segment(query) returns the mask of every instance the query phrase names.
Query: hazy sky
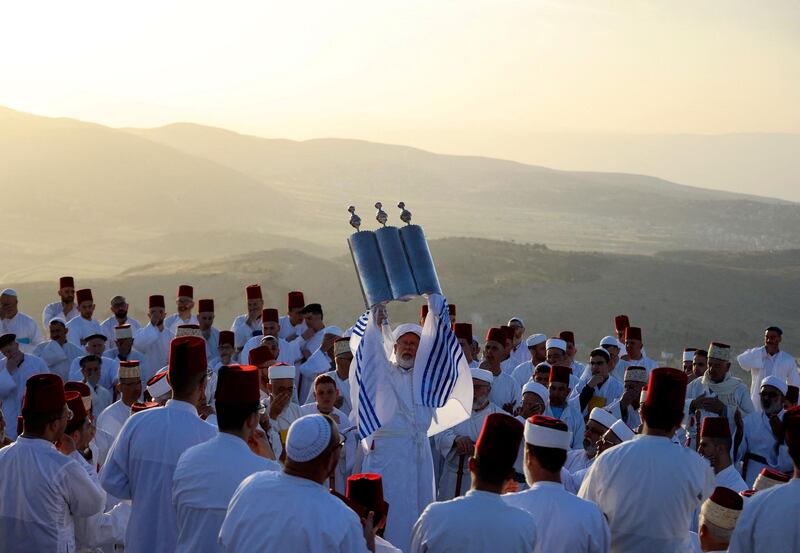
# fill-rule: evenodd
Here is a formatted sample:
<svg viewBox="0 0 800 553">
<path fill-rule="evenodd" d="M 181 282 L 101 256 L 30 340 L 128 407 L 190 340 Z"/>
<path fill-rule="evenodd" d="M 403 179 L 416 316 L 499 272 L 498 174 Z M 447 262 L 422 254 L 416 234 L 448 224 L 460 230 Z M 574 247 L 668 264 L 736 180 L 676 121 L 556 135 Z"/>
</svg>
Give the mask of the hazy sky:
<svg viewBox="0 0 800 553">
<path fill-rule="evenodd" d="M 256 1 L 252 2 L 59 0 L 0 3 L 0 105 L 46 115 L 69 116 L 116 126 L 156 126 L 175 121 L 193 121 L 271 137 L 302 138 L 340 136 L 413 143 L 413 136 L 527 132 L 536 130 L 638 132 L 659 133 L 800 132 L 800 1 L 687 1 L 449 1 Z"/>
</svg>

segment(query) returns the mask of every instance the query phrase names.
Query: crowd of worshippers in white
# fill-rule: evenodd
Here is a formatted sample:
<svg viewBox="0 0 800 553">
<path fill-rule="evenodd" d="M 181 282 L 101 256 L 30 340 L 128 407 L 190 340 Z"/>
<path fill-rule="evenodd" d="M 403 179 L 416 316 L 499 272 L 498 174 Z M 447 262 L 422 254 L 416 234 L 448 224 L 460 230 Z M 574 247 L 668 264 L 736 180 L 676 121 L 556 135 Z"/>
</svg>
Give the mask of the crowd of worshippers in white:
<svg viewBox="0 0 800 553">
<path fill-rule="evenodd" d="M 782 330 L 766 328 L 763 346 L 744 351 L 734 361 L 753 378 L 750 388 L 731 374 L 732 348 L 712 341 L 706 350 L 686 348 L 681 368 L 660 367 L 644 352 L 642 331 L 622 315 L 614 317 L 614 333 L 602 339 L 584 365 L 577 361 L 574 333 L 528 335 L 521 317 L 489 330 L 481 346 L 470 324 L 456 322 L 456 308 L 437 296 L 424 305 L 420 324 L 400 324 L 392 331 L 384 308 L 371 310 L 347 330 L 325 325 L 320 304 L 306 304 L 302 292 L 289 292 L 286 314 L 266 307 L 258 284 L 245 287 L 247 313 L 236 317 L 229 331 L 214 328 L 214 300 L 199 299 L 196 312 L 191 285 L 178 287 L 175 315 L 166 316 L 164 296 L 150 296 L 146 326 L 130 318 L 124 296 L 111 299 L 111 317 L 98 323 L 91 289 L 76 289 L 71 276 L 59 282 L 59 300 L 45 307 L 42 321 L 50 339 L 45 341 L 37 323 L 18 309 L 18 293 L 6 288 L 0 295 L 0 552 L 299 552 L 576 552 L 675 553 L 701 551 L 788 552 L 800 549 L 800 373 L 794 359 L 780 348 Z M 437 413 L 457 394 L 460 373 L 471 387 L 471 400 L 458 424 L 444 424 Z"/>
</svg>

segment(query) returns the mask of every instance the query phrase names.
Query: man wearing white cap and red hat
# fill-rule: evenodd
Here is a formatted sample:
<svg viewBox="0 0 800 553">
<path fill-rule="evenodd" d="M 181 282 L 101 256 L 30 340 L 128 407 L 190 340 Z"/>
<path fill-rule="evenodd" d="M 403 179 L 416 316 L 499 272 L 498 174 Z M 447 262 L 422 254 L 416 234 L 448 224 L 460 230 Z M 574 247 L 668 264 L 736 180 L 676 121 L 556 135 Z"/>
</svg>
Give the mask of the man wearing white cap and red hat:
<svg viewBox="0 0 800 553">
<path fill-rule="evenodd" d="M 653 369 L 658 367 L 658 363 L 646 355 L 643 345 L 642 328 L 629 326 L 623 330 L 623 336 L 622 340 L 624 344 L 626 353 L 621 358 L 616 369 L 621 371 L 629 365 L 642 366 L 648 371 L 648 376 Z"/>
<path fill-rule="evenodd" d="M 67 339 L 67 335 L 68 331 L 63 320 L 59 318 L 53 318 L 48 325 L 50 340 L 39 343 L 33 351 L 33 354 L 43 360 L 47 365 L 51 373 L 56 374 L 64 380 L 68 380 L 70 367 L 73 360 L 86 354 L 83 349 L 71 343 Z"/>
<path fill-rule="evenodd" d="M 605 409 L 617 418 L 623 421 L 633 430 L 637 429 L 641 424 L 641 420 L 639 415 L 639 411 L 641 392 L 647 381 L 647 372 L 645 368 L 632 365 L 625 367 L 623 385 L 624 389 L 624 393 L 616 400 L 607 405 Z"/>
<path fill-rule="evenodd" d="M 444 501 L 463 495 L 470 487 L 471 483 L 470 474 L 466 463 L 473 451 L 486 417 L 493 413 L 504 413 L 501 409 L 489 400 L 493 379 L 492 373 L 486 370 L 474 367 L 471 371 L 473 386 L 473 402 L 472 413 L 470 418 L 434 436 L 434 445 L 445 459 L 438 486 L 437 501 Z"/>
<path fill-rule="evenodd" d="M 502 413 L 493 413 L 486 418 L 472 454 L 467 462 L 472 484 L 466 495 L 449 501 L 431 503 L 424 511 L 414 525 L 410 553 L 419 553 L 441 551 L 457 551 L 463 553 L 494 551 L 510 553 L 533 551 L 537 535 L 537 526 L 529 513 L 505 503 L 501 494 L 513 479 L 514 465 L 522 439 L 523 425 L 515 418 Z"/>
<path fill-rule="evenodd" d="M 201 337 L 187 336 L 174 339 L 170 345 L 168 377 L 172 390 L 172 397 L 163 408 L 153 408 L 133 415 L 127 420 L 109 453 L 107 461 L 100 471 L 100 481 L 106 492 L 117 498 L 134 500 L 124 548 L 129 553 L 150 553 L 154 546 L 163 551 L 174 551 L 177 543 L 177 521 L 172 499 L 173 474 L 180 455 L 190 447 L 208 440 L 216 435 L 217 429 L 198 417 L 197 405 L 204 394 L 208 369 L 204 341 Z"/>
<path fill-rule="evenodd" d="M 573 449 L 568 452 L 567 458 L 564 466 L 570 473 L 574 473 L 589 467 L 595 459 L 598 453 L 597 443 L 600 439 L 611 427 L 618 419 L 607 411 L 598 407 L 592 409 L 586 424 L 583 439 L 582 449 Z"/>
<path fill-rule="evenodd" d="M 142 362 L 144 358 L 143 354 L 133 348 L 134 342 L 134 328 L 128 324 L 123 324 L 113 328 L 112 336 L 114 347 L 109 347 L 102 353 L 103 357 L 114 359 L 118 362 L 125 361 L 137 361 Z"/>
<path fill-rule="evenodd" d="M 118 295 L 110 299 L 110 310 L 112 314 L 101 323 L 101 328 L 104 335 L 108 338 L 108 342 L 112 344 L 115 339 L 115 328 L 122 325 L 128 325 L 134 331 L 141 329 L 141 323 L 135 319 L 128 316 L 129 306 L 125 297 Z"/>
<path fill-rule="evenodd" d="M 744 371 L 751 373 L 751 381 L 750 396 L 756 410 L 760 410 L 760 382 L 767 376 L 775 376 L 784 381 L 789 385 L 800 386 L 800 374 L 794 357 L 780 348 L 783 333 L 782 329 L 776 326 L 769 326 L 764 333 L 764 346 L 750 349 L 737 356 L 737 362 Z"/>
<path fill-rule="evenodd" d="M 536 519 L 537 537 L 534 553 L 545 553 L 556 551 L 591 553 L 608 553 L 610 546 L 610 532 L 602 513 L 595 504 L 577 497 L 566 490 L 561 480 L 561 474 L 572 440 L 567 426 L 561 421 L 549 417 L 536 415 L 525 422 L 525 475 L 530 488 L 524 491 L 502 496 L 505 503 L 529 512 Z"/>
<path fill-rule="evenodd" d="M 502 370 L 501 365 L 504 349 L 503 344 L 506 339 L 506 331 L 498 327 L 488 329 L 484 346 L 483 359 L 479 367 L 492 373 L 493 381 L 490 400 L 508 413 L 512 413 L 520 403 L 521 397 L 521 388 L 513 378 Z"/>
<path fill-rule="evenodd" d="M 59 280 L 59 288 L 57 292 L 60 300 L 46 305 L 43 310 L 42 317 L 43 326 L 46 327 L 53 318 L 60 318 L 65 324 L 73 318 L 79 316 L 78 310 L 74 300 L 75 292 L 75 284 L 72 276 L 62 276 Z"/>
<path fill-rule="evenodd" d="M 33 355 L 23 353 L 20 346 L 17 342 L 15 334 L 1 334 L 0 339 L 0 378 L 0 407 L 3 411 L 6 421 L 16 421 L 20 411 L 20 407 L 24 399 L 25 383 L 32 376 L 49 372 L 47 365 L 40 359 Z M 16 437 L 16 432 L 13 424 L 9 423 L 6 432 L 12 439 Z"/>
<path fill-rule="evenodd" d="M 194 307 L 193 288 L 191 285 L 181 284 L 178 288 L 176 294 L 176 306 L 177 312 L 167 317 L 164 321 L 164 326 L 176 335 L 176 330 L 179 325 L 192 324 L 198 324 L 197 319 L 192 312 Z"/>
<path fill-rule="evenodd" d="M 711 495 L 715 486 L 714 473 L 706 460 L 689 448 L 675 446 L 670 439 L 682 422 L 687 379 L 683 371 L 671 368 L 658 368 L 651 371 L 645 401 L 642 407 L 643 421 L 643 432 L 630 441 L 603 452 L 592 465 L 579 491 L 579 497 L 595 502 L 608 519 L 612 535 L 613 552 L 618 553 L 687 553 L 692 550 L 689 534 L 693 513 L 703 499 Z"/>
<path fill-rule="evenodd" d="M 232 324 L 230 330 L 234 333 L 235 339 L 235 346 L 237 350 L 241 350 L 245 343 L 251 338 L 261 334 L 261 316 L 264 304 L 261 286 L 257 284 L 252 284 L 245 287 L 245 294 L 247 305 L 247 314 L 237 315 Z M 245 357 L 242 362 L 247 362 Z"/>
<path fill-rule="evenodd" d="M 303 292 L 299 291 L 292 291 L 287 294 L 287 314 L 280 317 L 280 334 L 278 337 L 288 341 L 292 341 L 305 333 L 308 328 L 302 310 L 306 306 Z"/>
<path fill-rule="evenodd" d="M 283 471 L 269 471 L 259 472 L 245 479 L 233 495 L 219 534 L 219 541 L 223 551 L 231 553 L 251 553 L 257 551 L 315 551 L 330 553 L 362 553 L 375 550 L 372 517 L 368 516 L 367 524 L 363 527 L 357 514 L 328 491 L 327 484 L 338 463 L 341 439 L 333 421 L 323 415 L 311 414 L 298 419 L 290 426 L 286 443 L 286 461 Z"/>
<path fill-rule="evenodd" d="M 729 547 L 730 553 L 751 553 L 795 551 L 800 540 L 800 525 L 796 522 L 800 510 L 800 407 L 792 407 L 785 412 L 782 421 L 782 439 L 787 445 L 793 468 L 791 481 L 757 493 L 746 500 L 746 508 L 737 523 Z"/>
<path fill-rule="evenodd" d="M 521 388 L 527 382 L 533 379 L 534 369 L 538 364 L 546 360 L 546 345 L 547 337 L 543 334 L 535 334 L 528 337 L 525 343 L 527 347 L 529 357 L 514 368 L 511 374 Z"/>
<path fill-rule="evenodd" d="M 219 369 L 215 401 L 219 433 L 212 439 L 189 448 L 180 456 L 174 473 L 172 495 L 177 516 L 178 538 L 176 553 L 215 553 L 222 550 L 217 540 L 230 500 L 240 483 L 251 474 L 262 471 L 278 471 L 282 469 L 275 460 L 264 433 L 259 427 L 259 382 L 258 371 L 254 366 L 223 366 Z"/>
<path fill-rule="evenodd" d="M 12 444 L 0 450 L 0 551 L 20 553 L 39 553 L 47 551 L 75 551 L 73 517 L 87 517 L 100 512 L 104 505 L 104 496 L 92 483 L 84 469 L 73 459 L 59 452 L 53 445 L 58 441 L 71 442 L 71 438 L 64 436 L 64 431 L 72 415 L 66 400 L 80 398 L 78 392 L 65 392 L 61 379 L 53 374 L 40 374 L 26 380 L 22 412 L 25 432 Z"/>
<path fill-rule="evenodd" d="M 18 296 L 15 290 L 8 288 L 0 291 L 0 335 L 5 334 L 13 334 L 17 337 L 17 341 L 23 353 L 32 353 L 35 347 L 44 340 L 38 325 L 33 319 L 24 313 L 18 311 Z"/>
<path fill-rule="evenodd" d="M 791 472 L 791 459 L 786 445 L 782 440 L 781 424 L 785 414 L 783 400 L 788 385 L 777 376 L 767 376 L 761 381 L 760 392 L 761 410 L 753 412 L 743 418 L 737 416 L 735 420 L 737 426 L 734 441 L 734 450 L 737 461 L 742 461 L 742 471 L 745 482 L 751 487 L 761 468 L 767 467 L 785 472 Z"/>
<path fill-rule="evenodd" d="M 134 333 L 136 348 L 145 356 L 141 365 L 142 379 L 145 383 L 167 364 L 171 339 L 174 337 L 174 333 L 165 324 L 165 301 L 163 295 L 151 295 L 148 299 L 148 314 L 149 322 L 145 327 Z"/>
</svg>

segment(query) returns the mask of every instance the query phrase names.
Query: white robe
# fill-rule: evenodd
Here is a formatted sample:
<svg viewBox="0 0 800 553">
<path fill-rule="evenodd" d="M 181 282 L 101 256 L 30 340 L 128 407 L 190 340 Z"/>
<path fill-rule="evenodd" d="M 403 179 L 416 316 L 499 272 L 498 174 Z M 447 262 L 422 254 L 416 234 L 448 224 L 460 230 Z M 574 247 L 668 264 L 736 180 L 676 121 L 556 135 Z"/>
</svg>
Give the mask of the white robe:
<svg viewBox="0 0 800 553">
<path fill-rule="evenodd" d="M 471 490 L 465 495 L 449 501 L 433 503 L 426 508 L 413 527 L 411 553 L 479 553 L 492 552 L 515 553 L 529 553 L 533 551 L 537 539 L 538 529 L 535 520 L 527 511 L 506 504 L 501 495 L 485 491 Z"/>
<path fill-rule="evenodd" d="M 549 404 L 545 411 L 544 415 L 557 418 L 567 424 L 569 429 L 572 434 L 572 440 L 571 445 L 572 449 L 581 449 L 583 446 L 583 442 L 585 430 L 585 422 L 583 416 L 580 411 L 578 400 L 569 400 L 567 404 L 559 417 L 556 417 Z"/>
<path fill-rule="evenodd" d="M 318 348 L 306 361 L 297 365 L 297 375 L 298 397 L 303 398 L 313 397 L 313 384 L 314 380 L 318 375 L 330 372 L 332 365 L 331 361 L 327 354 Z"/>
<path fill-rule="evenodd" d="M 105 432 L 115 439 L 118 435 L 123 425 L 131 415 L 130 406 L 126 405 L 121 399 L 112 404 L 96 416 L 96 428 Z"/>
<path fill-rule="evenodd" d="M 715 474 L 716 487 L 725 487 L 739 493 L 749 488 L 733 464 L 718 473 Z"/>
<path fill-rule="evenodd" d="M 564 485 L 556 482 L 536 482 L 530 489 L 517 493 L 504 495 L 503 499 L 507 504 L 528 511 L 537 522 L 537 538 L 534 553 L 547 553 L 560 551 L 572 553 L 606 553 L 610 551 L 611 540 L 610 531 L 602 512 L 594 503 L 579 498 L 565 490 Z"/>
<path fill-rule="evenodd" d="M 54 318 L 58 318 L 65 322 L 65 323 L 76 317 L 80 316 L 76 303 L 73 303 L 71 310 L 65 316 L 63 310 L 63 305 L 61 301 L 58 301 L 53 303 L 47 304 L 43 310 L 42 317 L 43 327 L 47 329 L 51 320 Z"/>
<path fill-rule="evenodd" d="M 646 356 L 643 350 L 642 352 L 642 358 L 638 360 L 624 360 L 620 358 L 613 370 L 614 376 L 620 379 L 618 375 L 622 375 L 622 379 L 624 380 L 624 371 L 629 366 L 642 366 L 646 368 L 648 380 L 650 374 L 653 369 L 658 368 L 658 362 Z M 622 355 L 625 352 L 621 352 Z"/>
<path fill-rule="evenodd" d="M 236 317 L 233 322 L 230 329 L 234 334 L 234 345 L 237 350 L 243 347 L 251 338 L 255 337 L 262 338 L 262 325 L 260 317 L 255 319 L 251 325 L 247 323 L 248 314 L 244 314 Z M 246 357 L 242 363 L 247 363 Z"/>
<path fill-rule="evenodd" d="M 776 448 L 776 440 L 766 415 L 762 411 L 751 413 L 743 418 L 743 436 L 737 452 L 737 461 L 743 461 L 746 453 L 754 454 L 764 458 L 767 462 L 763 463 L 754 459 L 749 459 L 744 468 L 743 477 L 748 486 L 752 487 L 756 477 L 765 466 L 784 472 L 792 472 L 793 466 L 785 443 Z M 782 422 L 785 411 L 781 410 L 778 416 Z"/>
<path fill-rule="evenodd" d="M 207 338 L 203 337 L 206 343 L 206 354 L 207 360 L 211 360 L 219 356 L 219 350 L 218 352 L 219 342 L 219 332 L 220 332 L 217 328 L 211 327 L 209 330 L 209 337 Z"/>
<path fill-rule="evenodd" d="M 140 367 L 140 374 L 143 382 L 147 382 L 152 376 L 167 364 L 169 354 L 170 342 L 174 335 L 164 324 L 163 331 L 149 324 L 134 334 L 135 338 L 134 342 L 137 350 L 144 354 L 144 359 Z"/>
<path fill-rule="evenodd" d="M 595 388 L 592 398 L 583 410 L 582 414 L 587 418 L 590 413 L 590 406 L 592 406 L 604 408 L 620 398 L 625 391 L 623 383 L 613 376 L 609 376 L 605 382 L 600 386 Z M 586 387 L 591 376 L 587 379 L 581 379 L 571 393 L 570 397 L 579 398 L 580 394 Z M 593 405 L 592 399 L 596 399 Z"/>
<path fill-rule="evenodd" d="M 638 435 L 631 440 L 607 450 L 594 461 L 580 489 L 579 497 L 595 502 L 609 521 L 614 553 L 682 553 L 691 551 L 689 532 L 693 512 L 713 491 L 715 484 L 714 473 L 707 461 L 692 450 L 675 445 L 667 438 L 644 435 Z"/>
<path fill-rule="evenodd" d="M 100 413 L 101 413 L 110 406 L 113 400 L 111 392 L 101 385 L 94 386 L 87 382 L 86 384 L 89 386 L 91 395 L 91 402 L 92 414 L 95 416 Z"/>
<path fill-rule="evenodd" d="M 285 552 L 364 553 L 368 551 L 358 515 L 320 484 L 307 479 L 288 475 L 282 472 L 267 471 L 257 473 L 244 480 L 233 496 L 220 532 L 219 540 L 223 551 L 230 553 L 249 553 L 266 551 Z"/>
<path fill-rule="evenodd" d="M 755 411 L 753 403 L 750 398 L 747 387 L 743 382 L 739 381 L 733 392 L 727 397 L 718 397 L 726 406 L 726 410 L 722 413 L 728 420 L 732 435 L 735 431 L 735 425 L 734 418 L 736 410 L 741 410 L 743 416 L 747 415 Z M 686 408 L 688 409 L 689 403 L 701 395 L 705 394 L 705 397 L 715 398 L 719 396 L 711 390 L 703 381 L 703 378 L 697 378 L 688 384 L 686 394 Z M 701 415 L 705 417 L 709 416 L 713 417 L 718 415 L 701 410 Z M 687 413 L 692 416 L 695 413 Z M 730 379 L 736 378 L 731 376 Z"/>
<path fill-rule="evenodd" d="M 82 348 L 81 340 L 89 336 L 96 334 L 103 334 L 102 329 L 99 322 L 94 319 L 87 320 L 80 316 L 69 321 L 66 325 L 68 331 L 67 336 L 67 340 L 71 343 Z"/>
<path fill-rule="evenodd" d="M 112 393 L 118 383 L 119 359 L 101 356 L 100 367 L 100 375 L 99 384 Z M 68 380 L 79 381 L 83 381 L 83 375 L 81 371 L 80 360 L 83 356 L 88 354 L 84 351 L 81 357 L 74 358 L 70 365 L 69 376 Z"/>
<path fill-rule="evenodd" d="M 512 365 L 511 366 L 512 370 L 521 364 L 527 361 L 530 362 L 531 360 L 531 354 L 523 338 L 521 342 L 515 347 L 513 347 L 510 353 L 510 357 Z"/>
<path fill-rule="evenodd" d="M 121 323 L 112 315 L 106 319 L 100 324 L 102 332 L 108 339 L 107 344 L 110 345 L 115 343 L 115 327 L 124 324 L 129 324 L 133 332 L 139 330 L 143 327 L 140 322 L 130 317 L 127 317 L 125 322 Z"/>
<path fill-rule="evenodd" d="M 16 335 L 16 339 L 22 352 L 28 354 L 32 353 L 36 346 L 43 341 L 43 337 L 38 325 L 32 318 L 22 312 L 18 312 L 12 319 L 0 319 L 0 335 L 7 333 L 12 333 Z"/>
<path fill-rule="evenodd" d="M 100 480 L 106 492 L 120 499 L 132 499 L 133 507 L 126 537 L 126 553 L 151 553 L 155 544 L 159 551 L 175 551 L 177 539 L 177 525 L 175 512 L 172 502 L 172 485 L 174 471 L 180 455 L 190 447 L 213 438 L 217 432 L 215 428 L 199 418 L 195 406 L 183 401 L 169 400 L 165 407 L 146 410 L 129 417 L 111 449 L 106 463 L 101 469 Z"/>
<path fill-rule="evenodd" d="M 220 431 L 212 440 L 191 447 L 183 453 L 178 461 L 173 478 L 172 499 L 177 515 L 178 541 L 176 553 L 214 553 L 223 551 L 217 540 L 231 498 L 242 481 L 252 474 L 262 471 L 278 471 L 282 469 L 278 462 L 255 455 L 240 437 Z"/>
<path fill-rule="evenodd" d="M 641 424 L 641 419 L 638 410 L 631 405 L 627 405 L 626 412 L 627 416 L 624 420 L 625 424 L 635 432 Z M 605 407 L 605 410 L 614 415 L 617 419 L 622 420 L 622 416 L 621 403 L 620 405 L 621 398 L 619 398 Z"/>
<path fill-rule="evenodd" d="M 494 375 L 490 397 L 490 401 L 501 408 L 508 403 L 512 403 L 512 411 L 521 404 L 521 388 L 515 379 L 507 373 L 501 371 L 499 375 Z"/>
<path fill-rule="evenodd" d="M 533 378 L 533 372 L 535 368 L 530 359 L 523 362 L 516 366 L 511 373 L 512 377 L 516 382 L 520 389 Z"/>
<path fill-rule="evenodd" d="M 71 553 L 75 547 L 73 516 L 86 517 L 99 513 L 104 505 L 104 496 L 92 483 L 84 469 L 74 460 L 58 452 L 53 444 L 43 439 L 19 438 L 16 442 L 0 450 L 0 551 L 19 553 Z"/>
<path fill-rule="evenodd" d="M 6 432 L 11 439 L 16 438 L 16 421 L 21 412 L 22 402 L 24 397 L 26 381 L 34 375 L 50 372 L 46 364 L 40 359 L 32 355 L 25 354 L 22 362 L 11 375 L 6 367 L 7 361 L 6 357 L 0 358 L 0 403 L 6 423 Z"/>
<path fill-rule="evenodd" d="M 52 374 L 57 374 L 65 383 L 69 378 L 69 370 L 74 359 L 81 357 L 86 354 L 85 350 L 67 341 L 62 345 L 52 340 L 48 340 L 37 345 L 33 352 L 34 355 L 42 359 L 47 365 Z"/>
<path fill-rule="evenodd" d="M 800 540 L 800 524 L 798 524 L 798 513 L 800 513 L 800 479 L 794 477 L 789 483 L 759 492 L 745 501 L 745 507 L 736 525 L 728 551 L 732 553 L 788 553 L 796 551 Z"/>
<path fill-rule="evenodd" d="M 445 459 L 438 486 L 437 501 L 444 501 L 449 500 L 456 496 L 456 487 L 459 462 L 459 455 L 454 446 L 455 439 L 460 436 L 467 436 L 473 443 L 477 441 L 487 415 L 494 413 L 506 413 L 502 409 L 490 401 L 487 406 L 478 412 L 473 411 L 470 418 L 452 427 L 441 432 L 433 437 L 436 448 Z M 458 496 L 464 495 L 471 487 L 471 477 L 467 462 L 471 455 L 465 455 L 462 470 L 462 479 Z"/>
<path fill-rule="evenodd" d="M 330 415 L 335 416 L 334 420 L 338 419 L 337 426 L 340 436 L 345 442 L 340 452 L 340 458 L 335 473 L 329 481 L 330 487 L 339 493 L 344 495 L 346 491 L 347 478 L 352 475 L 355 464 L 358 451 L 358 435 L 357 428 L 353 426 L 347 416 L 341 411 L 334 407 Z M 315 401 L 301 406 L 301 412 L 303 416 L 310 414 L 321 414 Z"/>
<path fill-rule="evenodd" d="M 290 401 L 280 414 L 279 413 L 275 419 L 270 419 L 271 427 L 280 435 L 280 442 L 282 446 L 286 443 L 286 439 L 290 425 L 296 420 L 302 416 L 300 406 L 295 403 Z M 269 402 L 265 401 L 267 412 L 269 411 Z"/>
<path fill-rule="evenodd" d="M 293 365 L 303 358 L 301 350 L 305 343 L 301 337 L 289 343 L 283 339 L 279 339 L 279 352 L 277 361 Z M 263 337 L 259 335 L 251 338 L 245 343 L 239 355 L 241 364 L 249 364 L 249 352 L 253 349 L 261 345 Z"/>
<path fill-rule="evenodd" d="M 756 411 L 761 411 L 760 396 L 760 389 L 761 381 L 767 376 L 775 376 L 789 384 L 800 387 L 800 373 L 794 357 L 784 351 L 780 351 L 771 357 L 767 352 L 765 346 L 748 349 L 737 357 L 738 363 L 743 370 L 751 373 L 750 397 Z"/>
<path fill-rule="evenodd" d="M 197 325 L 198 321 L 195 315 L 191 314 L 188 320 L 183 320 L 177 312 L 165 318 L 164 323 L 164 328 L 169 329 L 172 334 L 175 335 L 179 325 L 189 324 L 193 324 Z"/>
<path fill-rule="evenodd" d="M 288 316 L 284 315 L 279 318 L 280 329 L 279 333 L 279 337 L 285 339 L 293 335 L 300 336 L 308 329 L 305 321 L 301 321 L 297 326 L 292 326 Z"/>
<path fill-rule="evenodd" d="M 567 452 L 567 458 L 563 468 L 567 469 L 572 474 L 576 473 L 584 469 L 588 469 L 594 461 L 596 457 L 589 458 L 584 448 L 580 449 L 572 449 Z"/>
</svg>

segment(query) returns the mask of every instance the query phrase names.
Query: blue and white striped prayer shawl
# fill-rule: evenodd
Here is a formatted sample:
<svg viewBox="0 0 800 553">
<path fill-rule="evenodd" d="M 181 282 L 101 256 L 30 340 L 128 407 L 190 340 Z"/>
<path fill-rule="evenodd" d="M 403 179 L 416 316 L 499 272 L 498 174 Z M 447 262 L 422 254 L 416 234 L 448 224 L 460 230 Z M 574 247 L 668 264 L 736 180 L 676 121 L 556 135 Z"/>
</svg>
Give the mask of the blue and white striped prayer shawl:
<svg viewBox="0 0 800 553">
<path fill-rule="evenodd" d="M 436 409 L 427 435 L 431 436 L 469 418 L 471 413 L 473 388 L 469 366 L 451 326 L 447 302 L 443 296 L 433 293 L 429 298 L 429 311 L 425 321 L 414 367 L 414 391 L 416 404 Z"/>
<path fill-rule="evenodd" d="M 351 391 L 351 400 L 355 408 L 353 412 L 355 416 L 352 422 L 357 426 L 360 440 L 370 436 L 383 426 L 379 417 L 378 400 L 380 380 L 383 376 L 382 371 L 387 370 L 388 364 L 383 347 L 383 339 L 371 313 L 368 311 L 361 315 L 353 328 L 351 339 L 351 349 L 355 348 L 353 363 L 355 369 L 356 389 Z"/>
</svg>

